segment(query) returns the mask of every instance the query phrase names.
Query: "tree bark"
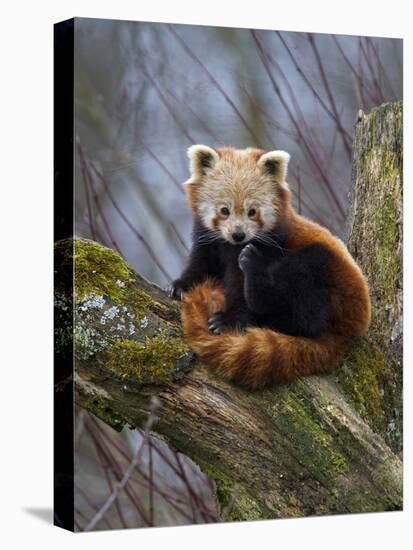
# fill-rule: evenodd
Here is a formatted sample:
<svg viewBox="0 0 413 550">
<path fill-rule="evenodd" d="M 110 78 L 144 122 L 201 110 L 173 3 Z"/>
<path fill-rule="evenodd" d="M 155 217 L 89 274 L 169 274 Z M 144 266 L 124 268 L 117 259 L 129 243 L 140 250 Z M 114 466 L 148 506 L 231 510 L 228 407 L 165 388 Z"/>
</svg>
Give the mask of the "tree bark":
<svg viewBox="0 0 413 550">
<path fill-rule="evenodd" d="M 74 344 L 75 358 L 75 387 L 77 403 L 118 430 L 127 424 L 134 427 L 143 425 L 148 414 L 150 398 L 156 395 L 162 406 L 153 431 L 173 448 L 184 453 L 194 460 L 215 483 L 218 502 L 223 509 L 235 497 L 229 519 L 255 519 L 401 509 L 402 503 L 402 469 L 400 460 L 386 442 L 393 442 L 387 431 L 377 427 L 366 412 L 369 405 L 355 398 L 361 391 L 352 379 L 363 374 L 360 356 L 368 363 L 367 367 L 374 375 L 374 360 L 369 357 L 383 342 L 387 343 L 385 355 L 380 357 L 386 371 L 394 375 L 394 366 L 388 362 L 391 345 L 397 345 L 393 329 L 395 319 L 402 319 L 393 288 L 390 295 L 384 287 L 377 293 L 381 262 L 377 261 L 372 270 L 366 269 L 373 293 L 374 319 L 373 334 L 350 350 L 337 381 L 335 376 L 312 377 L 262 391 L 249 391 L 218 378 L 196 359 L 182 338 L 178 304 L 170 300 L 162 290 L 148 282 L 135 272 L 113 251 L 91 241 L 77 239 L 56 243 L 56 265 L 61 274 L 56 290 L 57 330 L 61 354 Z M 360 168 L 367 165 L 367 157 L 363 156 L 364 132 L 375 133 L 367 122 L 373 120 L 363 116 L 357 127 L 353 205 L 349 243 L 360 261 L 362 249 L 358 243 L 358 229 L 380 255 L 384 245 L 376 242 L 377 227 L 364 220 L 363 211 L 368 215 L 374 204 L 382 195 L 377 188 L 383 184 L 380 174 L 369 182 L 369 189 L 363 189 L 365 179 Z M 71 297 L 67 292 L 67 269 L 72 253 L 75 259 L 74 343 L 70 329 Z M 398 118 L 394 115 L 392 128 L 386 113 L 399 106 L 382 106 L 383 116 L 370 115 L 378 121 L 386 120 L 389 139 L 397 131 Z M 382 313 L 383 304 L 395 305 L 389 314 Z M 395 154 L 401 155 L 401 142 L 394 146 Z M 363 267 L 370 267 L 367 250 Z M 380 163 L 380 151 L 374 162 Z M 386 406 L 383 398 L 377 406 Z"/>
<path fill-rule="evenodd" d="M 381 434 L 396 453 L 402 449 L 402 356 L 403 334 L 402 309 L 403 303 L 402 272 L 402 213 L 403 141 L 402 102 L 384 105 L 375 109 L 367 116 L 360 111 L 357 122 L 354 143 L 351 206 L 348 227 L 348 247 L 368 279 L 372 304 L 372 320 L 368 336 L 350 351 L 349 358 L 339 372 L 339 378 L 350 401 L 374 430 Z"/>
</svg>

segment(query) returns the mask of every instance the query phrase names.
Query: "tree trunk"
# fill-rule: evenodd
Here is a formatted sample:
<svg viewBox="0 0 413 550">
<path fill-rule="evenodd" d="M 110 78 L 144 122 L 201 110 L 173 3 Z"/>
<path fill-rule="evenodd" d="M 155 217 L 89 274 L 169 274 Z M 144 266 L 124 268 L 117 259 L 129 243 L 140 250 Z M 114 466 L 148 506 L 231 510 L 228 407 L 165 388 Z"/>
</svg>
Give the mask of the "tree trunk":
<svg viewBox="0 0 413 550">
<path fill-rule="evenodd" d="M 372 304 L 372 323 L 367 337 L 350 351 L 349 358 L 339 372 L 339 378 L 350 401 L 374 430 L 381 434 L 396 453 L 402 449 L 402 346 L 403 342 L 402 305 L 403 296 L 402 281 L 402 185 L 403 143 L 402 102 L 380 106 L 367 116 L 360 111 L 356 127 L 353 158 L 353 182 L 349 222 L 348 247 L 368 279 Z"/>
<path fill-rule="evenodd" d="M 381 144 L 383 131 L 376 135 L 373 119 L 387 128 L 388 143 L 393 143 L 392 171 L 399 165 L 395 159 L 401 152 L 401 141 L 396 139 L 400 117 L 394 114 L 392 129 L 389 116 L 400 111 L 398 105 L 385 107 L 360 121 L 357 126 L 354 187 L 350 239 L 351 248 L 370 277 L 375 315 L 372 334 L 350 351 L 337 381 L 334 376 L 312 377 L 262 391 L 248 391 L 216 377 L 196 359 L 182 338 L 178 304 L 170 300 L 162 290 L 149 283 L 131 269 L 118 254 L 96 243 L 82 239 L 62 241 L 56 244 L 56 265 L 61 274 L 56 290 L 57 336 L 61 354 L 72 345 L 70 325 L 71 310 L 67 270 L 73 253 L 75 261 L 74 343 L 76 402 L 118 430 L 125 425 L 142 426 L 148 414 L 150 398 L 157 395 L 162 405 L 153 431 L 173 448 L 190 456 L 216 484 L 217 497 L 221 508 L 236 497 L 228 519 L 254 519 L 400 509 L 402 504 L 402 469 L 400 459 L 385 443 L 396 441 L 389 433 L 387 403 L 380 393 L 386 379 L 374 370 L 375 356 L 369 357 L 370 349 L 383 351 L 379 368 L 392 380 L 398 377 L 387 352 L 399 344 L 392 327 L 402 316 L 393 290 L 379 285 L 381 271 L 390 262 L 369 258 L 371 249 L 382 255 L 388 241 L 370 221 L 383 198 L 380 161 L 388 158 L 378 151 L 374 160 L 367 160 L 365 131 Z M 375 404 L 386 420 L 377 427 L 370 414 L 366 385 L 372 377 L 380 395 Z M 365 360 L 369 377 L 361 389 L 352 378 L 364 376 L 360 356 Z M 399 203 L 395 200 L 388 203 L 389 216 L 399 219 Z M 372 248 L 360 248 L 358 230 Z M 367 162 L 379 164 L 375 178 Z M 363 189 L 365 174 L 369 174 L 369 189 Z M 397 248 L 392 241 L 392 253 L 397 254 Z M 393 260 L 398 274 L 398 257 Z M 383 313 L 383 304 L 391 308 Z M 394 398 L 400 398 L 394 388 Z"/>
</svg>

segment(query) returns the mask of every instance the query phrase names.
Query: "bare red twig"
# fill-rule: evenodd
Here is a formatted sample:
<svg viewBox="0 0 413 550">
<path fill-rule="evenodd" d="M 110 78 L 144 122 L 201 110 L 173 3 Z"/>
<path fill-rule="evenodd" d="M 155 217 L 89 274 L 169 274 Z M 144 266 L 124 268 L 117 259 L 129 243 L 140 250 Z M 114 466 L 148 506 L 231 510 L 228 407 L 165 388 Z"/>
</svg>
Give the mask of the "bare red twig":
<svg viewBox="0 0 413 550">
<path fill-rule="evenodd" d="M 384 66 L 381 60 L 377 45 L 375 44 L 373 38 L 367 37 L 366 39 L 371 47 L 372 51 L 377 63 L 378 69 L 383 78 L 386 82 L 386 84 L 391 95 L 391 99 L 395 100 L 399 99 L 396 94 L 391 83 L 390 79 Z"/>
<path fill-rule="evenodd" d="M 364 43 L 363 41 L 363 37 L 360 37 L 359 40 L 361 51 L 363 55 L 372 78 L 374 89 L 374 95 L 376 104 L 381 104 L 384 100 L 380 85 L 373 65 L 371 57 L 367 49 L 368 45 L 368 42 Z"/>
<path fill-rule="evenodd" d="M 374 104 L 376 104 L 377 100 L 374 96 L 374 94 L 367 85 L 366 80 L 361 73 L 360 73 L 355 69 L 348 56 L 347 56 L 338 39 L 335 35 L 331 35 L 332 39 L 336 45 L 341 55 L 347 66 L 355 77 L 361 89 L 365 89 L 364 90 Z"/>
<path fill-rule="evenodd" d="M 184 518 L 189 521 L 192 521 L 192 516 L 188 514 L 182 506 L 187 504 L 186 499 L 178 498 L 178 494 L 175 488 L 170 490 L 168 494 L 168 483 L 158 475 L 159 479 L 163 484 L 163 488 L 162 489 L 154 476 L 151 481 L 149 477 L 142 466 L 138 464 L 135 468 L 136 470 L 143 479 L 139 482 L 145 485 L 149 492 L 150 485 L 154 491 L 155 491 L 174 509 Z M 116 437 L 111 438 L 110 443 L 119 453 L 125 460 L 130 461 L 130 455 L 119 444 Z M 117 471 L 118 465 L 115 458 L 113 456 L 110 463 L 111 469 Z M 107 438 L 107 434 L 102 431 L 100 424 L 96 422 L 95 425 L 96 429 L 100 432 L 102 436 Z M 151 445 L 153 445 L 152 437 L 151 439 Z"/>
<path fill-rule="evenodd" d="M 107 235 L 111 246 L 121 254 L 121 251 L 113 235 L 103 210 L 101 206 L 99 198 L 95 188 L 93 177 L 88 166 L 88 164 L 83 151 L 79 143 L 77 143 L 77 149 L 79 156 L 82 168 L 82 173 L 84 180 L 86 192 L 89 193 L 89 189 L 98 212 L 102 221 L 102 223 Z"/>
<path fill-rule="evenodd" d="M 258 145 L 260 140 L 254 131 L 250 126 L 242 114 L 233 101 L 225 91 L 220 84 L 214 77 L 208 69 L 202 62 L 193 52 L 189 47 L 181 36 L 175 30 L 172 25 L 168 24 L 167 27 L 169 31 L 176 39 L 181 45 L 186 52 L 191 58 L 194 61 L 198 64 L 207 75 L 210 80 L 216 88 L 221 94 L 236 114 L 253 139 L 255 144 Z"/>
<path fill-rule="evenodd" d="M 139 134 L 136 130 L 133 135 L 134 135 L 134 139 L 138 142 L 139 146 L 143 148 L 156 163 L 161 169 L 171 180 L 179 191 L 183 195 L 184 191 L 181 184 L 178 180 L 167 167 L 163 161 L 158 157 L 146 143 Z M 128 111 L 127 109 L 123 118 L 127 119 L 130 114 L 132 110 L 132 106 L 130 103 Z M 119 134 L 123 126 L 123 119 L 121 119 L 118 131 Z"/>
<path fill-rule="evenodd" d="M 89 426 L 89 422 L 87 422 L 89 428 L 88 433 L 93 442 L 101 451 L 107 460 L 112 466 L 112 470 L 116 479 L 118 484 L 124 475 L 116 460 L 112 455 L 111 452 L 102 439 L 97 436 L 97 431 L 93 429 L 93 425 Z M 138 497 L 135 493 L 132 484 L 125 484 L 125 493 L 130 500 L 137 513 L 138 521 L 143 523 L 143 525 L 148 525 L 149 522 L 143 505 Z"/>
<path fill-rule="evenodd" d="M 142 56 L 139 56 L 139 60 L 136 61 L 137 65 L 141 70 L 144 75 L 150 82 L 156 91 L 162 103 L 174 121 L 176 125 L 182 133 L 190 143 L 194 143 L 193 139 L 184 126 L 179 120 L 169 103 L 166 97 L 161 88 L 154 77 L 150 73 L 144 64 Z"/>
<path fill-rule="evenodd" d="M 192 109 L 188 102 L 178 97 L 176 93 L 169 88 L 166 88 L 167 93 L 176 101 L 186 109 L 191 115 L 194 119 L 198 121 L 199 125 L 211 136 L 215 144 L 225 145 L 220 136 L 214 132 L 214 130 L 208 126 L 205 122 L 194 109 Z"/>
<path fill-rule="evenodd" d="M 80 155 L 80 163 L 81 171 L 84 183 L 85 194 L 88 214 L 88 221 L 91 235 L 94 240 L 97 240 L 97 233 L 94 216 L 92 210 L 91 201 L 89 193 L 90 193 L 89 186 L 89 181 L 87 173 L 87 169 L 86 167 L 84 158 L 79 144 L 77 144 L 77 148 Z"/>
<path fill-rule="evenodd" d="M 133 225 L 123 211 L 122 211 L 117 202 L 114 198 L 112 193 L 105 179 L 101 173 L 97 169 L 91 161 L 90 164 L 93 171 L 102 183 L 111 202 L 113 206 L 121 218 L 126 224 L 134 234 L 136 237 L 143 245 L 154 262 L 167 280 L 171 280 L 172 277 L 170 275 L 162 265 L 157 258 L 149 244 L 143 236 Z"/>
<path fill-rule="evenodd" d="M 181 194 L 184 194 L 184 190 L 180 182 L 172 173 L 165 164 L 150 148 L 139 136 L 136 136 L 140 144 L 143 148 L 150 156 L 162 170 L 172 181 Z"/>
<path fill-rule="evenodd" d="M 349 135 L 343 127 L 340 115 L 338 111 L 335 99 L 329 84 L 321 57 L 313 34 L 307 33 L 308 39 L 314 53 L 319 71 L 327 96 L 329 100 L 335 123 L 342 138 L 343 144 L 348 157 L 351 161 L 351 139 Z"/>
<path fill-rule="evenodd" d="M 178 477 L 182 479 L 182 471 L 180 467 L 176 467 L 172 461 L 166 455 L 155 441 L 153 441 L 153 447 L 156 451 L 162 458 L 167 465 L 176 473 Z M 212 515 L 213 521 L 217 521 L 215 517 L 211 513 L 211 511 L 207 509 L 204 505 L 199 499 L 195 498 L 195 502 L 202 508 L 203 512 L 210 516 Z M 193 491 L 190 487 L 190 493 L 192 497 Z M 178 463 L 177 459 L 176 460 Z"/>
<path fill-rule="evenodd" d="M 110 464 L 107 459 L 102 453 L 99 447 L 96 447 L 96 450 L 100 459 L 102 463 L 102 469 L 109 488 L 112 493 L 114 490 L 114 486 L 112 480 L 108 471 L 110 468 Z M 115 507 L 119 517 L 121 523 L 124 529 L 128 527 L 128 526 L 122 512 L 122 510 L 118 500 L 115 500 Z M 96 509 L 95 513 L 99 512 Z"/>
<path fill-rule="evenodd" d="M 185 243 L 178 231 L 174 222 L 170 221 L 169 222 L 169 223 L 175 234 L 180 243 L 186 252 L 190 251 L 189 250 L 188 246 Z"/>
<path fill-rule="evenodd" d="M 251 95 L 245 87 L 241 87 L 241 88 L 249 100 L 254 106 L 254 108 L 262 114 L 264 118 L 264 122 L 268 123 L 269 126 L 279 131 L 293 140 L 297 142 L 299 138 L 296 132 L 284 126 L 265 110 Z M 268 141 L 273 142 L 273 140 L 271 139 Z"/>
<path fill-rule="evenodd" d="M 269 78 L 273 88 L 280 101 L 288 115 L 297 133 L 304 148 L 319 174 L 325 186 L 333 200 L 338 212 L 343 220 L 345 217 L 345 212 L 340 200 L 324 171 L 319 159 L 317 158 L 315 149 L 308 143 L 308 137 L 309 133 L 305 134 L 303 130 L 306 126 L 305 120 L 303 119 L 301 111 L 299 111 L 300 117 L 300 124 L 296 118 L 274 78 L 269 65 L 270 60 L 276 65 L 278 72 L 285 81 L 285 76 L 280 68 L 264 49 L 255 30 L 251 30 L 252 37 L 257 47 L 260 59 Z M 296 108 L 299 108 L 295 99 Z M 290 93 L 293 93 L 291 89 L 290 87 Z"/>
<path fill-rule="evenodd" d="M 287 42 L 282 35 L 281 31 L 274 31 L 278 36 L 294 66 L 321 106 L 324 110 L 337 125 L 340 124 L 343 135 L 343 140 L 347 143 L 351 144 L 352 140 L 350 135 L 342 126 L 340 117 L 337 119 L 335 112 L 329 108 L 327 104 L 308 78 L 303 68 L 304 64 L 300 64 L 293 53 Z"/>
<path fill-rule="evenodd" d="M 295 132 L 282 125 L 268 113 L 254 100 L 245 87 L 242 87 L 242 90 L 251 101 L 256 109 L 261 112 L 264 118 L 264 122 L 267 122 L 269 126 L 274 128 L 295 141 L 298 142 L 299 138 Z M 312 197 L 307 195 L 305 200 L 303 196 L 301 199 L 302 204 L 306 209 L 312 218 L 322 224 L 328 225 L 328 222 L 322 218 L 317 210 L 317 206 L 314 202 Z M 288 171 L 294 175 L 294 168 L 291 166 Z M 269 142 L 272 143 L 279 140 L 274 140 L 269 135 Z M 291 188 L 291 191 L 296 197 L 297 193 L 294 188 Z M 294 176 L 296 182 L 298 177 Z M 305 189 L 303 189 L 303 190 L 305 194 Z"/>
<path fill-rule="evenodd" d="M 78 484 L 76 484 L 76 492 L 79 493 L 90 508 L 95 513 L 97 513 L 98 509 L 94 503 L 91 500 L 87 492 Z M 113 526 L 110 521 L 107 517 L 106 517 L 101 520 L 106 524 L 106 525 L 109 529 L 113 529 Z M 79 508 L 77 508 L 76 513 L 80 515 L 87 523 L 88 519 L 84 514 L 80 514 L 80 512 Z"/>
<path fill-rule="evenodd" d="M 137 446 L 132 459 L 127 469 L 108 498 L 95 515 L 90 521 L 85 528 L 84 531 L 89 531 L 94 529 L 97 524 L 111 507 L 118 497 L 119 492 L 123 489 L 125 489 L 132 474 L 136 466 L 139 462 L 141 458 L 141 454 L 145 444 L 146 444 L 149 431 L 151 427 L 156 419 L 156 412 L 160 405 L 158 400 L 152 397 L 150 413 L 145 428 L 145 436 Z M 144 517 L 147 515 L 143 514 L 143 516 L 147 525 L 151 525 L 150 518 Z"/>
</svg>

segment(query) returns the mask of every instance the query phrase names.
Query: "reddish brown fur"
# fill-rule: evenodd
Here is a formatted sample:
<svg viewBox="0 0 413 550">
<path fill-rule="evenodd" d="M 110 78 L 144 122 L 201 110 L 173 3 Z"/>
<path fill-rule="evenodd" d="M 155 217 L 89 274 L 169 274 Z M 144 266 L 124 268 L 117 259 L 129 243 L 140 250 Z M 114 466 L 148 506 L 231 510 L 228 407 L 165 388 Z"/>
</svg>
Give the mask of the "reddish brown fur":
<svg viewBox="0 0 413 550">
<path fill-rule="evenodd" d="M 242 171 L 243 165 L 254 169 L 259 158 L 266 152 L 260 149 L 248 148 L 248 156 L 247 156 L 240 159 L 238 155 L 239 151 L 233 148 L 227 147 L 215 149 L 218 155 L 220 160 L 224 162 L 227 166 L 232 165 L 231 168 L 235 176 Z M 185 186 L 188 203 L 193 213 L 196 214 L 198 207 L 198 190 L 201 177 L 199 174 L 192 174 L 191 178 L 186 182 Z M 238 214 L 242 209 L 241 199 L 243 192 L 242 186 L 237 186 L 238 188 L 233 190 L 232 195 L 239 200 L 236 201 L 235 207 Z M 276 198 L 274 200 L 276 206 L 279 204 Z"/>
<path fill-rule="evenodd" d="M 331 311 L 329 329 L 317 339 L 284 335 L 268 329 L 252 328 L 243 333 L 231 331 L 214 336 L 208 329 L 208 318 L 214 313 L 225 308 L 225 299 L 221 288 L 215 281 L 207 281 L 196 286 L 184 295 L 182 317 L 185 336 L 192 347 L 207 364 L 221 375 L 251 388 L 259 388 L 276 383 L 289 381 L 301 375 L 330 372 L 335 369 L 345 349 L 353 339 L 362 335 L 367 329 L 370 318 L 370 302 L 366 280 L 343 243 L 326 229 L 297 214 L 292 208 L 289 190 L 283 190 L 277 206 L 289 229 L 286 245 L 290 249 L 299 249 L 310 244 L 321 244 L 331 252 L 328 268 Z"/>
</svg>

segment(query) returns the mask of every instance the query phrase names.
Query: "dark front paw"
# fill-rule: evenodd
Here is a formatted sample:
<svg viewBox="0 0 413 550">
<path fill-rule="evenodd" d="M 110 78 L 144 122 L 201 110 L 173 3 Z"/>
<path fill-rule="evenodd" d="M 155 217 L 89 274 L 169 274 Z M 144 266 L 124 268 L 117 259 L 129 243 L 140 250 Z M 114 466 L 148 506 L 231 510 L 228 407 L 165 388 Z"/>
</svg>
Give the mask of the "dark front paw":
<svg viewBox="0 0 413 550">
<path fill-rule="evenodd" d="M 172 298 L 180 300 L 182 300 L 182 296 L 185 291 L 187 290 L 187 286 L 184 284 L 182 280 L 178 279 L 177 279 L 171 283 L 167 288 L 166 291 L 168 295 Z"/>
<path fill-rule="evenodd" d="M 222 311 L 218 311 L 218 312 L 212 315 L 208 320 L 208 326 L 209 330 L 215 334 L 218 334 L 233 327 L 229 325 L 226 312 Z"/>
<path fill-rule="evenodd" d="M 252 324 L 248 316 L 231 312 L 219 311 L 212 315 L 208 320 L 208 326 L 209 330 L 215 334 L 219 334 L 224 331 L 233 330 L 240 330 Z"/>
<path fill-rule="evenodd" d="M 249 271 L 255 267 L 256 268 L 262 259 L 263 255 L 261 251 L 254 245 L 250 243 L 245 246 L 242 250 L 239 256 L 238 261 L 239 268 L 245 273 L 245 272 Z"/>
</svg>

